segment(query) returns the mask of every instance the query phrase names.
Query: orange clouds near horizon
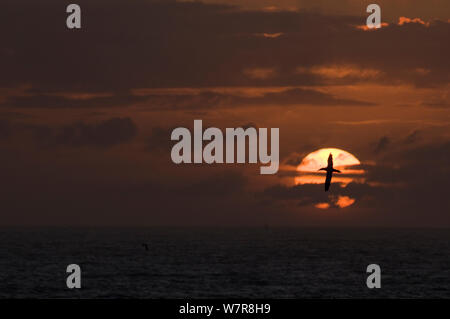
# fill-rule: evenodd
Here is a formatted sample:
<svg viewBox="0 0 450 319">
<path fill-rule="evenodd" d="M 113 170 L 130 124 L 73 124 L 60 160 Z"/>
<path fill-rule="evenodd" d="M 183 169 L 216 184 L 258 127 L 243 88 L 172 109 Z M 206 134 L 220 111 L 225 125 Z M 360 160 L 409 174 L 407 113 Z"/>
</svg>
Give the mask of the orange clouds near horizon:
<svg viewBox="0 0 450 319">
<path fill-rule="evenodd" d="M 402 17 L 404 16 L 400 17 L 399 16 L 398 25 L 401 26 L 405 24 L 412 23 L 416 23 L 421 24 L 427 27 L 430 26 L 430 22 L 426 22 L 419 18 L 412 18 Z"/>
<path fill-rule="evenodd" d="M 339 196 L 338 199 L 335 204 L 340 208 L 344 208 L 353 205 L 353 204 L 355 201 L 356 200 L 347 196 Z"/>
<path fill-rule="evenodd" d="M 416 17 L 417 18 L 409 18 L 404 16 L 400 16 L 398 19 L 397 23 L 394 23 L 390 24 L 386 22 L 382 22 L 381 24 L 381 28 L 370 28 L 366 25 L 357 25 L 356 28 L 365 31 L 373 31 L 378 30 L 382 28 L 385 28 L 391 25 L 403 26 L 409 24 L 419 24 L 425 27 L 430 27 L 431 23 L 430 21 L 425 21 L 424 19 Z M 450 19 L 444 20 L 439 19 L 435 19 L 433 20 L 438 20 L 443 22 L 446 23 L 450 23 Z"/>
</svg>

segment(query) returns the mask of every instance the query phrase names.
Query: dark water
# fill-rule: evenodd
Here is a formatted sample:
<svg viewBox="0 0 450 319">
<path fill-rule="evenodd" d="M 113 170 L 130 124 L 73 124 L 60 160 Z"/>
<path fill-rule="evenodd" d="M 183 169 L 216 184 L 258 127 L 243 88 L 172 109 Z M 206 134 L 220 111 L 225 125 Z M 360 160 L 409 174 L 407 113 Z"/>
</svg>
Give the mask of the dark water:
<svg viewBox="0 0 450 319">
<path fill-rule="evenodd" d="M 387 230 L 373 229 L 351 230 L 309 229 L 150 229 L 0 229 L 0 297 L 29 298 L 126 298 L 130 297 L 147 298 L 201 298 L 224 297 L 274 298 L 343 298 L 347 297 L 366 298 L 380 297 L 427 298 L 450 298 L 450 230 Z M 82 289 L 66 289 L 66 266 L 73 263 L 80 264 L 82 271 Z M 382 272 L 382 288 L 369 290 L 366 286 L 366 266 L 372 263 L 380 264 Z M 145 250 L 141 243 L 148 243 L 149 251 Z"/>
</svg>

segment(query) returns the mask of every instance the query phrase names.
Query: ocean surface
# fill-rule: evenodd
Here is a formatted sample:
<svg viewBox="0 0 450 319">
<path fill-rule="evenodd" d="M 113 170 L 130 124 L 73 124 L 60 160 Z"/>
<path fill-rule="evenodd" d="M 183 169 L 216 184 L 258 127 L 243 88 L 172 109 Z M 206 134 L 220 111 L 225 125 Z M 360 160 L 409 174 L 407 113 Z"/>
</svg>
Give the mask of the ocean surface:
<svg viewBox="0 0 450 319">
<path fill-rule="evenodd" d="M 357 229 L 245 228 L 232 229 L 194 228 L 138 228 L 134 229 L 4 228 L 0 230 L 0 298 L 243 298 L 450 298 L 450 229 Z M 66 284 L 66 266 L 74 263 L 81 266 L 81 289 L 67 289 Z M 366 285 L 366 266 L 373 263 L 381 266 L 381 289 L 368 289 Z"/>
</svg>

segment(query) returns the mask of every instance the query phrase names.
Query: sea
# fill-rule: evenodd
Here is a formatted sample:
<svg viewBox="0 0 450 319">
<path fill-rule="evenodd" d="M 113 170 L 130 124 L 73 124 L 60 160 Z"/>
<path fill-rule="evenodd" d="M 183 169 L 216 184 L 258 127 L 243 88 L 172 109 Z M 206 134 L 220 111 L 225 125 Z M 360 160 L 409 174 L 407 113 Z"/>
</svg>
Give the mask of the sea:
<svg viewBox="0 0 450 319">
<path fill-rule="evenodd" d="M 386 229 L 374 228 L 352 229 L 296 228 L 161 228 L 0 228 L 0 298 L 155 298 L 159 299 L 174 298 L 180 299 L 203 298 L 274 298 L 279 299 L 308 298 L 450 298 L 450 229 Z M 67 268 L 71 264 L 78 264 L 81 270 L 81 289 L 69 289 L 66 284 Z M 371 264 L 378 264 L 381 270 L 381 287 L 369 289 L 365 283 L 369 274 L 366 267 Z"/>
</svg>

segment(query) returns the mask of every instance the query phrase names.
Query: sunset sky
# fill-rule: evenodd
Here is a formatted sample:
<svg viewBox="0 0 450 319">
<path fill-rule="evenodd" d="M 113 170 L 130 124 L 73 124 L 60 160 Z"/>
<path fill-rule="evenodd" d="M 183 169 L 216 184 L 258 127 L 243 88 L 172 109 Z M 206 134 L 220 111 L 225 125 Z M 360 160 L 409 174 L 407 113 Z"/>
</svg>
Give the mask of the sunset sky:
<svg viewBox="0 0 450 319">
<path fill-rule="evenodd" d="M 193 225 L 231 226 L 343 226 L 450 227 L 450 198 L 448 194 L 450 177 L 450 2 L 446 0 L 333 1 L 327 0 L 208 0 L 202 2 L 180 1 L 118 0 L 72 1 L 44 0 L 38 1 L 4 0 L 0 6 L 0 200 L 0 225 L 120 226 Z M 175 165 L 170 158 L 172 129 L 180 126 L 192 129 L 194 119 L 202 119 L 203 126 L 280 128 L 280 169 L 277 175 L 259 175 L 260 164 Z M 352 154 L 360 163 L 352 174 L 344 176 L 325 193 L 322 184 L 307 182 L 298 167 L 307 155 L 322 148 L 337 148 Z M 383 27 L 377 30 L 365 30 L 366 7 L 371 2 L 381 6 Z M 74 1 L 82 9 L 82 30 L 66 29 L 66 6 Z"/>
</svg>

